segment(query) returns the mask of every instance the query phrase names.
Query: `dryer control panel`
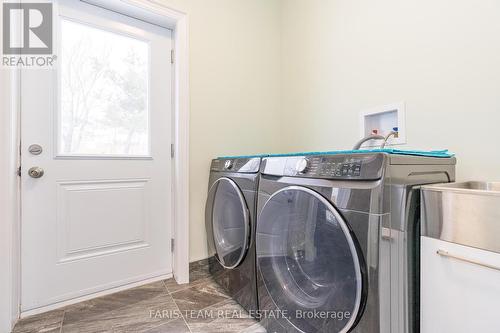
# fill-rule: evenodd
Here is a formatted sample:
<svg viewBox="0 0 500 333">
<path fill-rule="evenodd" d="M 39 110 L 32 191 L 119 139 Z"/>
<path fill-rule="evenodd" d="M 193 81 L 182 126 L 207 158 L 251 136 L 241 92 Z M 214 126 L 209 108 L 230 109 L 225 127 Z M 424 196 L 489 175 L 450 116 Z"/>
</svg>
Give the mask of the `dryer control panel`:
<svg viewBox="0 0 500 333">
<path fill-rule="evenodd" d="M 211 171 L 227 172 L 246 173 L 256 173 L 260 170 L 261 157 L 253 157 L 251 158 L 221 158 L 212 160 L 211 167 Z"/>
<path fill-rule="evenodd" d="M 330 155 L 317 155 L 284 157 L 273 157 L 265 158 L 264 160 L 262 173 L 270 175 L 315 178 L 355 180 L 373 180 L 380 179 L 383 174 L 383 168 L 387 159 L 386 155 L 378 152 L 373 154 Z"/>
</svg>

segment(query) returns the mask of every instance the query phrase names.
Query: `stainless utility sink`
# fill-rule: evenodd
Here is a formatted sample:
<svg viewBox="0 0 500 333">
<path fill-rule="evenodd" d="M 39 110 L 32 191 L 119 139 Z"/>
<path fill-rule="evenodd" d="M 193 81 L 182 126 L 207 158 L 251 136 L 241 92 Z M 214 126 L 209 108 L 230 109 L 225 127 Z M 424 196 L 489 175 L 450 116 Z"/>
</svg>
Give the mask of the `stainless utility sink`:
<svg viewBox="0 0 500 333">
<path fill-rule="evenodd" d="M 471 190 L 485 192 L 500 192 L 500 182 L 489 182 L 473 181 L 469 181 L 470 182 L 446 183 L 447 184 L 430 185 L 425 188 L 428 188 L 438 190 Z"/>
<path fill-rule="evenodd" d="M 422 219 L 421 230 L 421 235 L 455 243 L 500 253 L 500 182 L 490 182 L 468 181 L 470 182 L 452 183 L 422 186 L 421 215 Z"/>
</svg>

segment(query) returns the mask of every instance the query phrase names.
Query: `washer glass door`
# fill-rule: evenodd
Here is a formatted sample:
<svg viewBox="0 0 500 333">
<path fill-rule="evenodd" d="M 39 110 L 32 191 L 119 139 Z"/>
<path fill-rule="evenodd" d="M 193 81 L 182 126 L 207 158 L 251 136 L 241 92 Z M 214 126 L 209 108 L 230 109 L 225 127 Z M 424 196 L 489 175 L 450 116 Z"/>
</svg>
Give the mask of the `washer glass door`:
<svg viewBox="0 0 500 333">
<path fill-rule="evenodd" d="M 267 292 L 268 302 L 285 314 L 286 320 L 301 332 L 348 332 L 356 323 L 364 307 L 365 295 L 363 281 L 364 261 L 354 236 L 346 222 L 332 204 L 317 192 L 304 187 L 290 186 L 276 192 L 266 202 L 259 217 L 257 225 L 257 262 L 260 275 Z"/>
<path fill-rule="evenodd" d="M 217 180 L 210 190 L 215 191 L 213 195 L 212 222 L 212 234 L 216 252 L 215 257 L 221 264 L 224 268 L 234 268 L 238 266 L 245 257 L 250 237 L 250 228 L 249 211 L 244 198 L 243 194 L 236 183 L 231 179 L 223 177 Z"/>
</svg>

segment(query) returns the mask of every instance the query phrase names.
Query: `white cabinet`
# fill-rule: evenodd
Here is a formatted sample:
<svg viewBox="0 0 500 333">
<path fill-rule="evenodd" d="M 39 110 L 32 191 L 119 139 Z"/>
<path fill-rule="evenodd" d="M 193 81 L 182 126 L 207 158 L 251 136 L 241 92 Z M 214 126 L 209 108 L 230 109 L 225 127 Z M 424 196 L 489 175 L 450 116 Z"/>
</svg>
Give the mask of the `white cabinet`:
<svg viewBox="0 0 500 333">
<path fill-rule="evenodd" d="M 489 333 L 500 333 L 500 271 L 494 268 L 500 268 L 500 254 L 438 240 L 422 236 L 421 243 L 421 333 L 470 333 L 474 332 Z"/>
</svg>

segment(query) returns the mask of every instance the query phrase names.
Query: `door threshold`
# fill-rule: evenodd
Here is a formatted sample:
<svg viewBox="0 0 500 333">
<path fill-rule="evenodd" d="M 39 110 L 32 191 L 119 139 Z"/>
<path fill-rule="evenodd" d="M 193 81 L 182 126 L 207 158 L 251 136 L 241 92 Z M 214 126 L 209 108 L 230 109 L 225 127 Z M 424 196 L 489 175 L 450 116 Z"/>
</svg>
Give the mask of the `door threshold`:
<svg viewBox="0 0 500 333">
<path fill-rule="evenodd" d="M 22 309 L 20 315 L 20 319 L 50 311 L 54 310 L 85 301 L 96 298 L 109 295 L 118 292 L 152 283 L 171 278 L 173 277 L 173 273 L 168 273 L 130 283 L 111 288 L 97 292 L 78 297 L 63 301 L 56 302 L 45 306 L 24 311 Z"/>
</svg>

